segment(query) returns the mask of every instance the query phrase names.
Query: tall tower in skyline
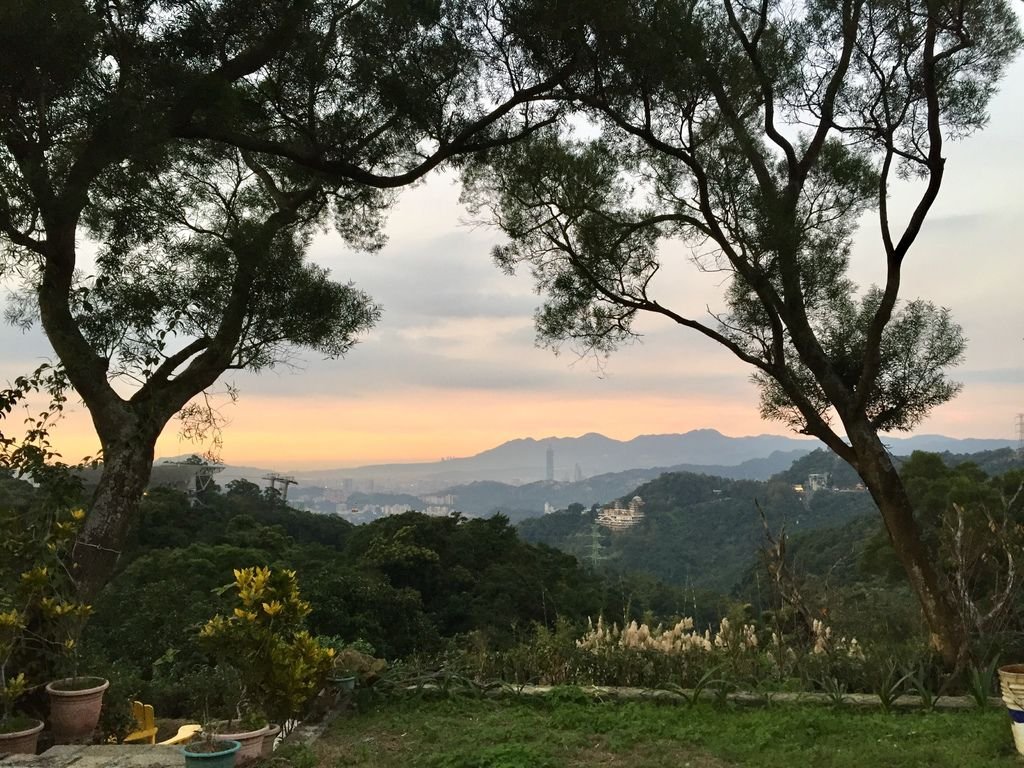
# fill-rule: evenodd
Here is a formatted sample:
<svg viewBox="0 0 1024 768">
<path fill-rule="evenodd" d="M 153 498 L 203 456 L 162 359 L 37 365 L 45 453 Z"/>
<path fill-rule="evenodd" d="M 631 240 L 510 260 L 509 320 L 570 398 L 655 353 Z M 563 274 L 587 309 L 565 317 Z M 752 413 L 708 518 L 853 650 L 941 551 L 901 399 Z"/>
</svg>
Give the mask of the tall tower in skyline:
<svg viewBox="0 0 1024 768">
<path fill-rule="evenodd" d="M 554 482 L 554 452 L 553 447 L 549 445 L 546 451 L 546 473 L 545 478 L 547 482 Z"/>
</svg>

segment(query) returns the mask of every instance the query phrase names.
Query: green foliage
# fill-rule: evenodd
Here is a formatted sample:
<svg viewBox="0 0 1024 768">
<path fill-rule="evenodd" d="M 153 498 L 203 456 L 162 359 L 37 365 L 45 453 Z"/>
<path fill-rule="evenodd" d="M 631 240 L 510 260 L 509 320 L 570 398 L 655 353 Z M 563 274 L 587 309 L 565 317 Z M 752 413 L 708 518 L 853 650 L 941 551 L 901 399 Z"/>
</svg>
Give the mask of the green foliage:
<svg viewBox="0 0 1024 768">
<path fill-rule="evenodd" d="M 634 318 L 643 311 L 663 315 L 718 342 L 754 368 L 753 378 L 762 388 L 762 414 L 838 444 L 828 424 L 834 407 L 847 425 L 856 417 L 871 430 L 908 429 L 959 388 L 945 379 L 944 369 L 960 359 L 965 341 L 946 310 L 917 299 L 898 306 L 898 268 L 942 182 L 938 156 L 945 133 L 958 139 L 985 124 L 985 104 L 1022 40 L 1015 17 L 1006 4 L 974 3 L 956 15 L 941 4 L 922 14 L 894 6 L 862 12 L 861 6 L 816 3 L 797 19 L 775 4 L 743 9 L 672 2 L 653 9 L 626 2 L 574 7 L 554 29 L 539 26 L 536 46 L 558 51 L 566 36 L 585 43 L 593 71 L 575 81 L 566 96 L 587 111 L 600 135 L 583 141 L 562 125 L 480 158 L 466 173 L 467 200 L 510 238 L 494 255 L 506 272 L 526 265 L 546 301 L 536 318 L 539 338 L 556 345 L 571 339 L 605 353 L 631 338 Z M 700 266 L 728 273 L 724 312 L 703 320 L 686 311 L 654 278 L 667 257 L 662 241 L 678 241 Z M 868 288 L 860 298 L 847 272 L 851 242 L 863 212 L 880 207 L 883 241 L 890 260 L 886 288 Z M 888 179 L 897 171 L 931 178 L 913 225 L 902 234 L 891 232 L 887 213 Z M 877 71 L 905 72 L 879 82 Z M 853 409 L 844 397 L 856 391 L 859 397 Z M 814 112 L 810 125 L 798 104 Z"/>
<path fill-rule="evenodd" d="M 984 665 L 971 665 L 968 670 L 967 688 L 968 692 L 978 707 L 983 709 L 990 706 L 990 700 L 996 693 L 998 679 L 997 670 L 999 665 L 998 660 L 994 658 Z"/>
<path fill-rule="evenodd" d="M 686 588 L 690 595 L 684 599 L 689 610 L 696 597 L 691 590 L 726 592 L 747 579 L 745 575 L 763 542 L 763 528 L 754 505 L 756 499 L 774 527 L 785 525 L 789 531 L 821 531 L 818 543 L 833 536 L 836 528 L 875 509 L 867 493 L 817 493 L 807 502 L 794 493 L 789 484 L 778 482 L 739 481 L 687 473 L 668 473 L 635 489 L 645 501 L 645 518 L 633 528 L 607 535 L 607 546 L 602 546 L 601 557 L 616 570 L 645 573 L 669 584 Z M 570 551 L 585 560 L 594 516 L 557 513 L 519 523 L 523 538 Z M 702 594 L 697 610 L 711 610 L 707 616 L 694 617 L 711 619 L 718 600 Z"/>
<path fill-rule="evenodd" d="M 1021 603 L 1007 581 L 1018 567 L 1017 554 L 1022 543 L 1020 526 L 1024 519 L 1024 471 L 1013 469 L 991 478 L 973 462 L 965 461 L 951 465 L 935 454 L 916 452 L 903 463 L 901 473 L 914 506 L 915 517 L 921 527 L 923 540 L 948 575 L 948 588 L 955 596 L 962 621 L 976 646 L 972 652 L 989 659 L 1003 644 L 1013 643 L 1024 619 Z M 864 547 L 860 562 L 867 573 L 895 581 L 901 571 L 883 530 L 877 530 Z"/>
<path fill-rule="evenodd" d="M 788 469 L 774 475 L 772 479 L 794 484 L 807 482 L 808 475 L 826 473 L 831 474 L 833 486 L 840 488 L 851 488 L 861 483 L 861 479 L 850 465 L 833 452 L 827 449 L 819 448 L 795 460 Z"/>
<path fill-rule="evenodd" d="M 234 570 L 235 582 L 229 587 L 237 593 L 233 614 L 213 616 L 201 629 L 200 639 L 206 649 L 222 663 L 229 664 L 239 671 L 243 686 L 238 715 L 264 712 L 275 722 L 284 723 L 300 715 L 304 707 L 320 688 L 331 666 L 333 650 L 325 647 L 304 628 L 304 621 L 311 609 L 308 603 L 300 598 L 296 572 L 282 569 L 272 571 L 268 568 L 251 567 Z"/>
<path fill-rule="evenodd" d="M 346 557 L 383 576 L 391 586 L 401 590 L 414 590 L 443 636 L 479 630 L 500 642 L 511 640 L 513 621 L 526 626 L 532 622 L 552 623 L 558 614 L 582 618 L 601 604 L 600 589 L 573 558 L 554 550 L 522 544 L 504 517 L 467 520 L 459 517 L 435 518 L 413 512 L 382 519 L 356 530 L 345 549 Z M 379 647 L 383 647 L 373 637 L 362 635 Z"/>
<path fill-rule="evenodd" d="M 110 583 L 97 599 L 93 618 L 86 630 L 86 642 L 92 651 L 114 662 L 135 667 L 150 677 L 156 665 L 171 652 L 177 665 L 198 664 L 203 657 L 193 639 L 199 628 L 217 612 L 228 610 L 228 598 L 213 592 L 241 562 L 275 562 L 272 556 L 261 550 L 224 544 L 213 545 L 197 543 L 183 549 L 156 550 L 135 560 Z"/>
<path fill-rule="evenodd" d="M 494 259 L 505 271 L 528 270 L 545 302 L 535 317 L 539 340 L 556 347 L 567 342 L 605 354 L 635 337 L 634 320 L 643 313 L 664 317 L 719 344 L 747 365 L 760 393 L 760 415 L 821 440 L 856 468 L 876 499 L 932 631 L 951 666 L 966 645 L 953 603 L 917 534 L 900 480 L 886 455 L 880 432 L 911 429 L 961 389 L 946 372 L 962 359 L 966 341 L 947 309 L 922 299 L 900 300 L 901 271 L 943 184 L 943 143 L 981 129 L 995 86 L 1024 42 L 1016 15 L 1006 1 L 915 5 L 813 2 L 796 15 L 783 2 L 758 5 L 615 2 L 585 5 L 571 2 L 552 30 L 538 23 L 539 49 L 554 57 L 568 38 L 585 47 L 587 70 L 566 87 L 565 100 L 587 111 L 592 131 L 583 139 L 567 121 L 538 132 L 529 141 L 478 156 L 465 173 L 465 198 L 479 216 L 502 229 L 509 241 L 495 248 Z M 692 297 L 658 276 L 665 265 L 689 257 L 700 269 L 724 274 L 723 307 L 686 306 Z M 848 274 L 854 235 L 871 210 L 877 210 L 885 285 L 859 288 Z M 909 220 L 890 219 L 891 182 L 902 175 L 923 178 Z M 551 72 L 558 65 L 538 55 Z"/>
<path fill-rule="evenodd" d="M 0 561 L 0 722 L 12 717 L 15 704 L 29 689 L 28 676 L 47 679 L 77 675 L 78 641 L 83 622 L 91 611 L 91 606 L 75 600 L 73 584 L 67 570 L 68 553 L 84 513 L 79 509 L 70 510 L 65 508 L 41 510 L 32 507 L 22 512 L 0 511 L 0 526 L 5 532 Z M 61 663 L 68 658 L 73 659 L 69 667 Z"/>
<path fill-rule="evenodd" d="M 904 683 L 909 679 L 907 674 L 901 675 L 898 661 L 892 658 L 886 658 L 874 664 L 871 672 L 869 673 L 873 691 L 877 696 L 884 712 L 890 712 L 896 700 L 903 692 Z"/>
<path fill-rule="evenodd" d="M 199 5 L 140 0 L 122 13 L 72 0 L 8 3 L 0 13 L 3 55 L 0 101 L 0 275 L 19 284 L 7 318 L 25 327 L 39 321 L 94 421 L 104 452 L 103 478 L 82 537 L 103 549 L 77 561 L 83 591 L 98 593 L 115 567 L 100 551 L 122 552 L 158 436 L 177 413 L 186 435 L 217 438 L 223 422 L 202 395 L 228 370 L 261 370 L 289 362 L 297 348 L 339 358 L 377 321 L 381 310 L 361 291 L 308 260 L 311 239 L 329 224 L 348 246 L 371 251 L 383 246 L 383 215 L 393 200 L 391 189 L 414 183 L 444 162 L 530 133 L 561 107 L 540 101 L 562 78 L 539 75 L 516 34 L 496 34 L 488 2 L 364 3 L 217 0 Z M 84 235 L 99 246 L 87 273 L 77 248 Z"/>
<path fill-rule="evenodd" d="M 769 701 L 777 691 L 806 690 L 874 692 L 873 671 L 891 657 L 901 671 L 922 671 L 930 691 L 965 690 L 969 681 L 938 678 L 933 661 L 923 650 L 921 619 L 907 591 L 864 576 L 857 568 L 857 553 L 879 524 L 858 516 L 863 494 L 820 492 L 805 503 L 791 497 L 785 486 L 669 474 L 642 489 L 649 518 L 680 514 L 679 534 L 713 543 L 710 532 L 739 528 L 739 516 L 750 522 L 751 552 L 762 535 L 747 498 L 764 498 L 770 512 L 799 530 L 788 551 L 808 575 L 805 595 L 828 616 L 833 639 L 856 637 L 869 658 L 863 663 L 843 652 L 807 653 L 816 641 L 801 617 L 772 601 L 768 581 L 762 578 L 759 597 L 753 570 L 743 584 L 745 605 L 718 595 L 663 585 L 651 578 L 612 570 L 593 574 L 568 555 L 522 542 L 505 519 L 434 518 L 411 512 L 357 527 L 289 508 L 240 483 L 204 496 L 201 507 L 190 507 L 185 496 L 169 491 L 152 492 L 143 506 L 147 522 L 128 558 L 132 558 L 99 599 L 86 639 L 89 652 L 136 671 L 142 695 L 169 714 L 195 714 L 206 707 L 221 712 L 241 695 L 241 681 L 223 680 L 227 693 L 216 694 L 218 676 L 231 670 L 223 663 L 211 670 L 193 635 L 215 614 L 232 615 L 231 594 L 219 594 L 225 575 L 242 562 L 295 570 L 310 608 L 306 624 L 339 648 L 358 640 L 370 642 L 380 657 L 408 659 L 387 672 L 384 688 L 438 686 L 479 696 L 492 687 L 540 683 L 633 685 L 679 691 L 757 690 Z M 577 645 L 588 615 L 671 626 L 691 612 L 702 631 L 728 614 L 733 626 L 755 625 L 759 652 L 739 652 L 736 644 L 708 656 L 663 654 L 644 648 L 607 648 L 595 654 Z M 187 547 L 153 546 L 167 543 L 177 522 L 186 532 Z M 711 521 L 697 512 L 732 510 L 737 517 Z M 818 527 L 834 524 L 849 514 L 854 522 L 842 528 Z M 650 543 L 651 557 L 673 546 Z M 844 569 L 833 567 L 842 554 Z"/>
</svg>

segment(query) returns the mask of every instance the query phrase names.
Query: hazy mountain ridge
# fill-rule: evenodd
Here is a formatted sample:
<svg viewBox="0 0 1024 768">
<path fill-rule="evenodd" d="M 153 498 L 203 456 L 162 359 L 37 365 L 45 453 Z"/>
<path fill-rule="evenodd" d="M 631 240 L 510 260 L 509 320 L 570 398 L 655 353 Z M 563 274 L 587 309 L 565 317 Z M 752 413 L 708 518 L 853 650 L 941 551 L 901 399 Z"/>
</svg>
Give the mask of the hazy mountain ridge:
<svg viewBox="0 0 1024 768">
<path fill-rule="evenodd" d="M 554 450 L 555 480 L 561 483 L 574 476 L 577 463 L 585 478 L 635 469 L 654 469 L 697 472 L 745 479 L 763 479 L 789 466 L 777 466 L 764 474 L 755 462 L 768 461 L 774 452 L 792 454 L 790 461 L 823 446 L 818 440 L 774 435 L 731 437 L 709 428 L 679 434 L 641 435 L 624 442 L 594 432 L 577 437 L 519 438 L 474 455 L 433 462 L 370 465 L 361 467 L 292 471 L 299 484 L 338 488 L 345 480 L 388 482 L 390 490 L 404 489 L 416 493 L 451 492 L 454 487 L 484 480 L 524 486 L 545 479 L 547 448 Z M 907 438 L 888 438 L 884 440 L 894 454 L 907 455 L 916 450 L 965 454 L 1013 446 L 1013 440 L 944 437 L 940 435 L 920 435 Z M 240 477 L 262 485 L 270 469 L 228 466 L 215 478 L 222 485 Z M 726 468 L 745 467 L 742 474 Z"/>
<path fill-rule="evenodd" d="M 484 480 L 445 488 L 435 495 L 452 497 L 449 502 L 458 511 L 469 516 L 488 516 L 500 512 L 515 521 L 543 514 L 546 507 L 560 509 L 577 502 L 586 506 L 605 503 L 631 495 L 636 487 L 666 473 L 685 472 L 739 479 L 765 480 L 791 466 L 794 461 L 806 455 L 802 451 L 774 452 L 770 457 L 749 460 L 739 465 L 710 467 L 695 465 L 633 469 L 599 475 L 576 482 L 542 481 L 519 485 Z M 349 495 L 348 504 L 353 507 L 364 505 L 405 505 L 412 510 L 424 510 L 433 503 L 423 498 L 408 494 L 385 492 L 356 492 Z M 306 489 L 301 487 L 292 492 L 299 498 Z"/>
<path fill-rule="evenodd" d="M 749 460 L 735 466 L 679 465 L 668 467 L 636 468 L 598 475 L 578 482 L 550 482 L 542 481 L 516 486 L 490 481 L 482 481 L 448 488 L 441 492 L 454 497 L 455 507 L 460 511 L 470 515 L 486 515 L 499 511 L 515 519 L 542 514 L 545 504 L 558 509 L 576 502 L 588 507 L 594 504 L 603 504 L 632 494 L 637 487 L 666 473 L 686 472 L 730 478 L 764 480 L 792 465 L 793 461 L 804 455 L 803 451 L 775 451 L 768 457 Z"/>
</svg>

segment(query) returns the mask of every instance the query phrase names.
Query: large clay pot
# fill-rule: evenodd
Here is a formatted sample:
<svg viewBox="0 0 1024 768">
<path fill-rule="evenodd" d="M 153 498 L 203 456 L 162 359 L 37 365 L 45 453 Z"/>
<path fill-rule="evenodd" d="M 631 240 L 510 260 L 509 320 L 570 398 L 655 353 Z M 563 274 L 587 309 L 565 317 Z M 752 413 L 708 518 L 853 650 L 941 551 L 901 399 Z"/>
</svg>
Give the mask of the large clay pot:
<svg viewBox="0 0 1024 768">
<path fill-rule="evenodd" d="M 42 730 L 44 725 L 42 721 L 33 721 L 37 723 L 31 727 L 9 732 L 0 732 L 0 755 L 7 754 L 36 754 L 39 734 Z"/>
<path fill-rule="evenodd" d="M 90 741 L 99 720 L 105 690 L 109 687 L 109 681 L 101 678 L 82 677 L 62 679 L 47 684 L 46 690 L 50 698 L 50 723 L 55 743 L 62 744 L 85 742 Z"/>
<path fill-rule="evenodd" d="M 231 733 L 219 733 L 216 738 L 223 740 L 239 742 L 240 748 L 237 754 L 237 765 L 241 766 L 261 758 L 263 746 L 263 739 L 269 727 L 265 726 L 257 730 Z"/>
<path fill-rule="evenodd" d="M 212 749 L 202 742 L 184 746 L 182 750 L 187 768 L 233 768 L 236 762 L 236 758 L 240 748 L 239 742 L 224 740 L 219 738 L 210 745 Z"/>
<path fill-rule="evenodd" d="M 263 758 L 267 758 L 272 757 L 276 740 L 281 731 L 281 726 L 277 724 L 272 723 L 267 726 L 267 730 L 263 737 L 261 753 Z"/>
<path fill-rule="evenodd" d="M 1002 666 L 998 671 L 1003 701 L 1006 705 L 1011 721 L 1011 730 L 1018 753 L 1024 755 L 1024 664 Z"/>
</svg>

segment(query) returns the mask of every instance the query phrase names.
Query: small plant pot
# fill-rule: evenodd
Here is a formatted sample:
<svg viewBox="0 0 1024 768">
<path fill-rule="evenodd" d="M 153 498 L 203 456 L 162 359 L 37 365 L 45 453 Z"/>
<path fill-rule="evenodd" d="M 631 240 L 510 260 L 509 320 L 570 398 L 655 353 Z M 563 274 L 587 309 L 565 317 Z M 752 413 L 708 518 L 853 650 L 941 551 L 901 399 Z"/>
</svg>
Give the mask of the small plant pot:
<svg viewBox="0 0 1024 768">
<path fill-rule="evenodd" d="M 210 751 L 209 746 L 201 741 L 183 747 L 181 751 L 185 758 L 185 765 L 189 768 L 232 768 L 236 763 L 236 758 L 240 748 L 239 741 L 218 739 L 212 743 L 214 750 Z"/>
<path fill-rule="evenodd" d="M 350 693 L 354 691 L 356 679 L 355 675 L 349 675 L 347 676 L 336 676 L 329 678 L 330 684 L 340 693 Z"/>
<path fill-rule="evenodd" d="M 85 742 L 91 740 L 100 716 L 104 693 L 109 686 L 109 681 L 102 678 L 82 677 L 53 681 L 45 686 L 50 699 L 50 723 L 55 743 L 62 744 Z"/>
<path fill-rule="evenodd" d="M 272 723 L 267 726 L 267 730 L 263 737 L 261 752 L 262 758 L 268 758 L 272 756 L 275 746 L 276 740 L 281 731 L 281 726 L 277 724 Z"/>
<path fill-rule="evenodd" d="M 240 746 L 237 756 L 237 765 L 241 766 L 261 758 L 263 746 L 263 739 L 268 730 L 268 725 L 257 730 L 241 732 L 217 734 L 219 739 L 239 742 Z"/>
<path fill-rule="evenodd" d="M 0 755 L 9 754 L 36 754 L 39 735 L 44 726 L 43 722 L 36 720 L 32 726 L 9 732 L 0 732 Z"/>
<path fill-rule="evenodd" d="M 1003 701 L 1006 705 L 1011 722 L 1011 730 L 1018 753 L 1024 755 L 1024 664 L 1016 664 L 1002 667 L 998 670 Z"/>
</svg>

